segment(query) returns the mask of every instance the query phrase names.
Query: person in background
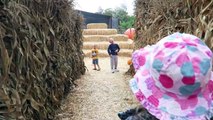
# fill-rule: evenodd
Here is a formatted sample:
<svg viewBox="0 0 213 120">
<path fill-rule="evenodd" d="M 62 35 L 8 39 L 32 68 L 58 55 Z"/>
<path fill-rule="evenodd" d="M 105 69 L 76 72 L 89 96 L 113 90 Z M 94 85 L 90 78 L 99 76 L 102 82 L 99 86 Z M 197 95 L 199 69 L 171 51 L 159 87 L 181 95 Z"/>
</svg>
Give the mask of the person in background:
<svg viewBox="0 0 213 120">
<path fill-rule="evenodd" d="M 118 60 L 118 54 L 120 50 L 120 48 L 118 44 L 114 43 L 114 39 L 113 38 L 109 38 L 109 41 L 110 45 L 108 47 L 108 53 L 110 57 L 110 61 L 112 73 L 117 72 L 119 72 L 118 68 L 117 70 Z"/>
<path fill-rule="evenodd" d="M 92 62 L 94 66 L 93 70 L 95 70 L 100 71 L 100 67 L 98 61 L 98 50 L 96 45 L 94 45 L 92 51 L 91 49 L 92 57 Z M 96 66 L 97 66 L 97 67 L 96 68 Z"/>
</svg>

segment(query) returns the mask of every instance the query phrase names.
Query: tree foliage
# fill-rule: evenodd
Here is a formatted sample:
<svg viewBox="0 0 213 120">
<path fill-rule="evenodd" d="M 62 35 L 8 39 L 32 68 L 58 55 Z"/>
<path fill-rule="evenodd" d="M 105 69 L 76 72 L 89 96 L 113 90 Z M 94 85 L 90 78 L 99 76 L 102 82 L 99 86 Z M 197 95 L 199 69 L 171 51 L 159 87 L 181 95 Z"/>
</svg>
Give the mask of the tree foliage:
<svg viewBox="0 0 213 120">
<path fill-rule="evenodd" d="M 108 8 L 104 10 L 103 13 L 105 15 L 113 16 L 114 18 L 115 14 L 115 13 L 113 9 L 112 8 Z"/>
<path fill-rule="evenodd" d="M 120 28 L 121 32 L 124 32 L 126 29 L 134 27 L 134 25 L 135 17 L 132 15 L 128 15 L 127 8 L 125 5 L 121 5 L 120 7 L 116 7 L 115 9 L 109 8 L 105 9 L 102 14 L 111 16 L 115 18 L 118 18 L 120 21 L 119 26 L 119 30 Z"/>
</svg>

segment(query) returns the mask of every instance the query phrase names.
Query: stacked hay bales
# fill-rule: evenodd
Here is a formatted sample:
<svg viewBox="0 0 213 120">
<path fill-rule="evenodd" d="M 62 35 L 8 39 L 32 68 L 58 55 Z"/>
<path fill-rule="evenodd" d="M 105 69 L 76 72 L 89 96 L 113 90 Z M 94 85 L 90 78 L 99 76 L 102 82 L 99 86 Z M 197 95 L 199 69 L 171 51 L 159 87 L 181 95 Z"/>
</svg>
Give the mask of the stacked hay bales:
<svg viewBox="0 0 213 120">
<path fill-rule="evenodd" d="M 203 39 L 212 50 L 213 50 L 213 13 L 213 1 L 211 0 L 201 0 L 203 1 L 195 0 L 166 0 L 168 1 L 162 0 L 136 0 L 135 4 L 136 6 L 136 25 L 135 23 L 136 29 L 136 43 L 137 48 L 144 46 L 148 44 L 153 44 L 157 42 L 157 41 L 171 33 L 179 31 L 179 32 L 183 32 L 193 34 Z"/>
<path fill-rule="evenodd" d="M 82 43 L 81 39 L 82 35 L 81 30 L 81 18 L 73 9 L 73 1 L 67 0 L 5 0 L 0 2 L 0 77 L 0 119 L 33 119 L 38 120 L 53 119 L 57 108 L 59 107 L 61 101 L 69 91 L 75 79 L 79 78 L 85 71 L 82 53 Z"/>
<path fill-rule="evenodd" d="M 90 23 L 88 24 L 87 25 L 87 29 L 84 29 L 83 32 L 83 41 L 87 42 L 92 41 L 92 42 L 97 41 L 97 42 L 104 41 L 108 41 L 109 38 L 112 38 L 117 41 L 127 41 L 128 39 L 128 37 L 126 35 L 122 34 L 117 34 L 117 30 L 115 29 L 108 29 L 108 27 L 106 23 Z"/>
<path fill-rule="evenodd" d="M 83 32 L 83 42 L 84 40 L 83 47 L 85 56 L 90 57 L 91 55 L 91 49 L 93 49 L 93 46 L 96 44 L 99 50 L 99 56 L 102 57 L 108 57 L 107 49 L 109 45 L 109 41 L 108 43 L 109 38 L 113 38 L 118 45 L 119 43 L 119 45 L 121 49 L 119 53 L 120 56 L 130 57 L 132 53 L 133 47 L 134 49 L 134 44 L 132 40 L 128 40 L 128 36 L 123 34 L 117 34 L 117 30 L 115 29 L 108 29 L 107 24 L 103 23 L 91 23 L 87 25 L 87 29 L 84 29 Z"/>
<path fill-rule="evenodd" d="M 85 29 L 83 32 L 84 35 L 112 35 L 117 34 L 117 30 L 115 29 Z"/>
<path fill-rule="evenodd" d="M 94 42 L 85 42 L 84 45 L 84 47 L 82 48 L 87 49 L 91 49 L 89 50 L 93 49 L 95 43 L 96 44 L 97 44 L 98 48 L 104 50 L 102 49 L 107 50 L 108 46 L 109 46 L 109 42 L 101 42 L 101 44 L 100 44 L 96 42 L 97 43 Z M 121 48 L 128 49 L 133 49 L 133 42 L 129 40 L 130 41 L 125 41 L 117 42 L 115 43 L 119 44 L 120 49 Z"/>
</svg>

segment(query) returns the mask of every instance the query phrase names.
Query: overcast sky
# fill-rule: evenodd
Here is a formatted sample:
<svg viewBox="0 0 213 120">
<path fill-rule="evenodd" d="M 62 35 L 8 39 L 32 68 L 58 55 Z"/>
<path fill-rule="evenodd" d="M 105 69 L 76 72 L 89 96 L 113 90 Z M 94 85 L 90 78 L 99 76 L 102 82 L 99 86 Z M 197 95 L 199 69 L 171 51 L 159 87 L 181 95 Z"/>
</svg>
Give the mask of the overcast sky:
<svg viewBox="0 0 213 120">
<path fill-rule="evenodd" d="M 75 7 L 76 9 L 85 11 L 90 12 L 97 12 L 100 7 L 103 9 L 112 8 L 120 7 L 123 3 L 126 7 L 127 5 L 127 13 L 128 11 L 129 15 L 133 15 L 134 9 L 133 11 L 134 7 L 134 0 L 74 0 Z"/>
</svg>

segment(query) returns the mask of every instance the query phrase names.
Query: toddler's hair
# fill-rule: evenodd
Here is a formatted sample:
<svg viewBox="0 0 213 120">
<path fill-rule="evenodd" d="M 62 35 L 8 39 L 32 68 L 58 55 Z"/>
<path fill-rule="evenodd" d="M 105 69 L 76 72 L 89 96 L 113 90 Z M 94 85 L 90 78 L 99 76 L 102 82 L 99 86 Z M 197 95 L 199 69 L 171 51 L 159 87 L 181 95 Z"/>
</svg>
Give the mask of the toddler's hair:
<svg viewBox="0 0 213 120">
<path fill-rule="evenodd" d="M 143 107 L 142 106 L 138 106 L 138 107 L 131 109 L 129 109 L 124 112 L 120 112 L 118 113 L 118 117 L 122 120 L 160 120 L 158 119 L 152 115 Z"/>
<path fill-rule="evenodd" d="M 146 109 L 140 106 L 141 107 L 136 107 L 134 111 L 134 114 L 130 116 L 126 119 L 124 120 L 160 120 L 158 119 L 154 116 L 149 113 Z M 210 120 L 213 120 L 213 117 L 211 117 Z"/>
<path fill-rule="evenodd" d="M 140 106 L 140 107 L 135 108 L 135 114 L 133 114 L 133 115 L 128 117 L 126 120 L 160 120 L 158 119 L 154 116 L 149 113 L 146 109 Z"/>
</svg>

